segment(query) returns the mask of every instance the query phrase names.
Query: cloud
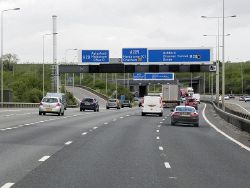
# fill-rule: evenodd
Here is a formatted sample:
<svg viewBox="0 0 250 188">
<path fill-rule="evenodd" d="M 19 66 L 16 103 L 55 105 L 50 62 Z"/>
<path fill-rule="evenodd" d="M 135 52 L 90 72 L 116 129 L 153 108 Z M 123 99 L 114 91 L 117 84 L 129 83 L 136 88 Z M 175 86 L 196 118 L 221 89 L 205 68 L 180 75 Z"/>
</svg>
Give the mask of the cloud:
<svg viewBox="0 0 250 188">
<path fill-rule="evenodd" d="M 214 45 L 214 38 L 209 38 L 204 39 L 203 34 L 216 34 L 217 30 L 217 20 L 209 19 L 201 19 L 201 15 L 212 16 L 218 16 L 222 15 L 222 1 L 214 0 L 117 0 L 22 0 L 0 0 L 0 6 L 2 10 L 6 8 L 20 7 L 22 9 L 17 12 L 9 12 L 4 15 L 4 52 L 12 52 L 17 54 L 22 61 L 41 61 L 42 40 L 41 38 L 43 34 L 52 32 L 52 15 L 57 14 L 58 42 L 58 59 L 63 59 L 65 55 L 65 50 L 69 48 L 110 49 L 112 57 L 116 57 L 121 56 L 121 48 L 126 47 L 191 47 L 209 45 Z M 240 41 L 244 47 L 243 51 L 235 47 L 235 45 L 229 42 L 227 50 L 233 58 L 250 58 L 247 51 L 250 43 L 249 30 L 249 25 L 250 13 L 248 9 L 250 5 L 249 0 L 227 0 L 225 3 L 225 15 L 232 15 L 236 14 L 238 18 L 230 19 L 226 19 L 226 32 L 232 34 L 230 41 Z M 52 40 L 50 35 L 46 39 L 46 61 L 52 61 Z"/>
</svg>

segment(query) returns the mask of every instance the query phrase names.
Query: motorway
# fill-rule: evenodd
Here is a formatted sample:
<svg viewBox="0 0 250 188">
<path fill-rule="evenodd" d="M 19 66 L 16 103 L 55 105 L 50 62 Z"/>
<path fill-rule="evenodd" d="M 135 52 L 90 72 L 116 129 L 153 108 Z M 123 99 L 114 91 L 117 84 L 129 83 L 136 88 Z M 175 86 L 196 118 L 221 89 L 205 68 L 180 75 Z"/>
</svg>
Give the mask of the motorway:
<svg viewBox="0 0 250 188">
<path fill-rule="evenodd" d="M 243 111 L 244 113 L 244 111 L 248 113 L 250 113 L 250 102 L 240 101 L 239 102 L 239 97 L 235 97 L 234 99 L 225 100 L 226 103 L 230 103 L 235 104 L 240 107 Z"/>
<path fill-rule="evenodd" d="M 101 187 L 109 188 L 138 187 L 172 187 L 186 187 L 199 188 L 222 187 L 233 188 L 237 187 L 250 188 L 250 138 L 249 134 L 230 131 L 225 132 L 233 137 L 242 139 L 242 145 L 237 144 L 224 136 L 213 128 L 214 124 L 224 131 L 226 123 L 213 113 L 212 108 L 201 103 L 199 107 L 200 119 L 200 127 L 182 126 L 170 126 L 169 108 L 164 113 L 164 117 L 150 116 L 141 117 L 139 108 L 126 108 L 119 110 L 108 110 L 101 108 L 100 112 L 85 111 L 81 112 L 77 109 L 68 109 L 63 116 L 58 117 L 54 115 L 38 116 L 38 109 L 0 109 L 0 186 L 5 187 L 38 188 Z M 74 90 L 76 96 L 82 98 L 88 95 L 86 91 L 78 88 Z M 204 109 L 204 117 L 202 114 Z"/>
</svg>

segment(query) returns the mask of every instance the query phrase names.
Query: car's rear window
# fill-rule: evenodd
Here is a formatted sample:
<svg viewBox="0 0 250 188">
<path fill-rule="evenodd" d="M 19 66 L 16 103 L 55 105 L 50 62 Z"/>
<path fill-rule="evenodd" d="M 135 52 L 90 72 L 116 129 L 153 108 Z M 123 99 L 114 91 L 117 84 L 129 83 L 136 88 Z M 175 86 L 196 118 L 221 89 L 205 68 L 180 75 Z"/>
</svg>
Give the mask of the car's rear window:
<svg viewBox="0 0 250 188">
<path fill-rule="evenodd" d="M 114 99 L 110 99 L 109 102 L 116 102 L 116 100 Z"/>
<path fill-rule="evenodd" d="M 193 99 L 188 99 L 188 102 L 195 102 L 197 100 Z"/>
<path fill-rule="evenodd" d="M 90 98 L 87 98 L 83 99 L 83 102 L 88 102 L 92 103 L 93 101 L 94 100 Z"/>
<path fill-rule="evenodd" d="M 129 103 L 129 101 L 128 100 L 124 100 L 123 103 Z"/>
<path fill-rule="evenodd" d="M 183 112 L 195 112 L 195 109 L 194 108 L 186 107 L 176 107 L 176 110 L 174 111 Z"/>
<path fill-rule="evenodd" d="M 50 103 L 57 103 L 58 101 L 58 99 L 56 98 L 45 98 L 41 101 L 43 102 Z"/>
</svg>

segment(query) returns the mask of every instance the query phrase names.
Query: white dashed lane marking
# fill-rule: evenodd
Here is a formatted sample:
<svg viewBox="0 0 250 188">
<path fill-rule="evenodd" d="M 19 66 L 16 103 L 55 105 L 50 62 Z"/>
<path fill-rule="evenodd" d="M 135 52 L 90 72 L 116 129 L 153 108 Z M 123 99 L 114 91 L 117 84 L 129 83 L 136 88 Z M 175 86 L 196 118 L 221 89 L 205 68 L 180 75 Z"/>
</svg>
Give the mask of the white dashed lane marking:
<svg viewBox="0 0 250 188">
<path fill-rule="evenodd" d="M 164 163 L 164 164 L 166 168 L 171 168 L 170 164 L 167 162 Z"/>
<path fill-rule="evenodd" d="M 40 160 L 39 158 L 39 162 L 43 162 L 47 160 L 47 159 L 51 157 L 49 156 L 43 156 Z"/>
<path fill-rule="evenodd" d="M 155 138 L 158 140 L 161 138 L 157 137 Z"/>
<path fill-rule="evenodd" d="M 99 127 L 95 127 L 93 128 L 94 130 L 98 128 Z"/>
<path fill-rule="evenodd" d="M 83 132 L 82 135 L 86 135 L 87 133 L 88 132 Z"/>
<path fill-rule="evenodd" d="M 5 184 L 0 188 L 9 188 L 13 186 L 15 184 L 13 183 L 9 183 L 11 182 Z"/>
<path fill-rule="evenodd" d="M 156 130 L 156 132 L 159 132 L 159 130 Z"/>
<path fill-rule="evenodd" d="M 160 122 L 161 125 L 163 122 Z"/>
<path fill-rule="evenodd" d="M 161 125 L 158 125 L 158 127 L 161 127 Z"/>
<path fill-rule="evenodd" d="M 161 146 L 159 146 L 159 150 L 163 151 L 163 147 Z"/>
<path fill-rule="evenodd" d="M 71 141 L 69 141 L 65 143 L 65 145 L 69 145 L 73 142 Z"/>
</svg>

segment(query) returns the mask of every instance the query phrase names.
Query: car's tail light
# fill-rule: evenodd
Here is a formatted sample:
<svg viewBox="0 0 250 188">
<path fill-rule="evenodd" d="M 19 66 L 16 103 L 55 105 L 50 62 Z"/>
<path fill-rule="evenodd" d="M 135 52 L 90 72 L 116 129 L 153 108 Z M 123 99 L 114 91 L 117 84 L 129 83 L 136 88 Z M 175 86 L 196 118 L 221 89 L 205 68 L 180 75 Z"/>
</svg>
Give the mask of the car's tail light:
<svg viewBox="0 0 250 188">
<path fill-rule="evenodd" d="M 192 113 L 191 114 L 192 117 L 197 117 L 198 115 L 198 113 L 196 112 L 194 112 Z"/>
<path fill-rule="evenodd" d="M 58 103 L 55 105 L 60 107 L 61 105 L 62 104 Z"/>
</svg>

